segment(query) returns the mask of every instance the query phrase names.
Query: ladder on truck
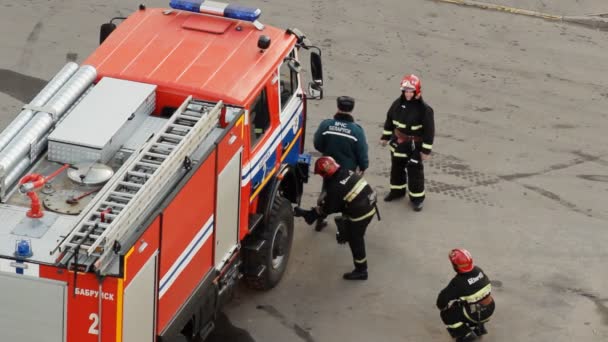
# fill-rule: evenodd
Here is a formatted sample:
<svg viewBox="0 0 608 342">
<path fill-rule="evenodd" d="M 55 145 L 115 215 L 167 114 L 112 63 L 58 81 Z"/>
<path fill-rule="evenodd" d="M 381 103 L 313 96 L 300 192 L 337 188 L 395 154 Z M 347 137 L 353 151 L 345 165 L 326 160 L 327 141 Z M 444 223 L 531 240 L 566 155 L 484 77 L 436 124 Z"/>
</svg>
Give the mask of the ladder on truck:
<svg viewBox="0 0 608 342">
<path fill-rule="evenodd" d="M 120 250 L 122 242 L 136 229 L 148 207 L 150 199 L 160 194 L 166 184 L 179 170 L 217 124 L 223 105 L 222 100 L 214 105 L 209 103 L 195 100 L 190 96 L 175 112 L 161 130 L 153 136 L 139 151 L 134 153 L 95 199 L 85 210 L 79 221 L 70 234 L 66 236 L 53 252 L 59 250 L 62 254 L 58 263 L 65 266 L 84 267 L 87 272 L 93 265 L 100 274 L 105 274 L 113 259 L 112 256 Z"/>
</svg>

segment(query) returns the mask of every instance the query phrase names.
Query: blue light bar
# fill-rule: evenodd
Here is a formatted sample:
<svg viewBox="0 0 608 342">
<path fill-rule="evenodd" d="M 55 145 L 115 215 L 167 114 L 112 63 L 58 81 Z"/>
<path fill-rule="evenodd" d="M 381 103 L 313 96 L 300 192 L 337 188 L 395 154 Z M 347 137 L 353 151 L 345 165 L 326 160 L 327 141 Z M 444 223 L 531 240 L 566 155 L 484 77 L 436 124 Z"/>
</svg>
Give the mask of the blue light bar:
<svg viewBox="0 0 608 342">
<path fill-rule="evenodd" d="M 204 0 L 170 0 L 170 8 L 198 13 L 202 13 L 222 16 L 227 18 L 254 22 L 261 16 L 261 9 L 237 5 L 224 3 L 216 1 Z"/>
<path fill-rule="evenodd" d="M 170 7 L 175 9 L 193 12 L 199 13 L 200 11 L 200 7 L 204 0 L 171 0 L 170 3 Z"/>
<path fill-rule="evenodd" d="M 237 5 L 230 4 L 225 8 L 224 12 L 224 16 L 228 18 L 242 20 L 251 22 L 255 21 L 259 18 L 261 14 L 261 10 L 258 8 L 254 8 Z"/>
</svg>

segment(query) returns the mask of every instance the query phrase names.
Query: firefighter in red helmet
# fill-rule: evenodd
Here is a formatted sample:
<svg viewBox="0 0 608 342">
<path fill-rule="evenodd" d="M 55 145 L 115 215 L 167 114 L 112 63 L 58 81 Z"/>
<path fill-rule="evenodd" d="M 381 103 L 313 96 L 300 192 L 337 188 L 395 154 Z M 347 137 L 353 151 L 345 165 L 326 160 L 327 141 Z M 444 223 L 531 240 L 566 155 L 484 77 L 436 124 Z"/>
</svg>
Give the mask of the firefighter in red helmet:
<svg viewBox="0 0 608 342">
<path fill-rule="evenodd" d="M 363 177 L 355 172 L 341 167 L 332 157 L 324 156 L 317 159 L 315 163 L 314 172 L 322 177 L 326 194 L 324 201 L 316 207 L 306 210 L 296 207 L 294 211 L 296 217 L 303 217 L 310 226 L 320 217 L 339 212 L 343 215 L 335 218 L 337 229 L 336 239 L 339 244 L 348 243 L 351 250 L 355 269 L 343 275 L 345 280 L 366 280 L 368 276 L 368 269 L 364 238 L 367 227 L 377 212 L 376 201 L 376 193 Z"/>
<path fill-rule="evenodd" d="M 383 200 L 389 202 L 405 196 L 409 189 L 409 199 L 415 211 L 422 211 L 425 195 L 423 161 L 430 158 L 435 133 L 434 112 L 432 108 L 422 100 L 421 80 L 416 75 L 405 75 L 400 84 L 401 96 L 393 102 L 388 111 L 381 140 L 383 146 L 389 145 L 391 153 L 390 191 Z"/>
<path fill-rule="evenodd" d="M 481 268 L 474 265 L 472 255 L 465 249 L 453 249 L 449 254 L 450 261 L 457 274 L 439 294 L 436 304 L 441 311 L 441 318 L 451 336 L 458 341 L 474 341 L 477 337 L 487 333 L 484 324 L 489 320 L 495 309 L 495 304 L 491 292 L 491 281 Z"/>
</svg>

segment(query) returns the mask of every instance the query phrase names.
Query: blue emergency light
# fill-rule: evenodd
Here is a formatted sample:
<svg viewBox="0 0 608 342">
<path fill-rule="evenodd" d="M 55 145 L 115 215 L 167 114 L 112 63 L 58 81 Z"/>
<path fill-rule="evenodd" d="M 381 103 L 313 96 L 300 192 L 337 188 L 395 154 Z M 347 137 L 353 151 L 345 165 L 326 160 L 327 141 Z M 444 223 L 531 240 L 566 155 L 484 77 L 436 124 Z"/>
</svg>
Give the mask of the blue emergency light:
<svg viewBox="0 0 608 342">
<path fill-rule="evenodd" d="M 34 255 L 31 247 L 31 242 L 28 240 L 17 240 L 16 243 L 14 255 L 19 258 L 28 258 Z"/>
<path fill-rule="evenodd" d="M 170 0 L 170 6 L 171 8 L 180 10 L 222 16 L 227 18 L 255 22 L 260 16 L 262 11 L 258 8 L 254 8 L 214 1 L 206 0 Z"/>
</svg>

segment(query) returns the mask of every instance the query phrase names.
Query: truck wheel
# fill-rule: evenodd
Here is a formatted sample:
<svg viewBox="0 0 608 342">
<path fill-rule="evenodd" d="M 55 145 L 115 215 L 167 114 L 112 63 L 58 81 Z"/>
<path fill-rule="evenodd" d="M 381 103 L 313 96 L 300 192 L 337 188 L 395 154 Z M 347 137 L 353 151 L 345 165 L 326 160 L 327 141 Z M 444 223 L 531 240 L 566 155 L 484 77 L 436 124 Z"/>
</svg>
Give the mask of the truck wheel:
<svg viewBox="0 0 608 342">
<path fill-rule="evenodd" d="M 248 286 L 258 290 L 268 290 L 276 286 L 280 281 L 286 269 L 290 254 L 293 240 L 294 218 L 292 209 L 288 200 L 278 194 L 274 201 L 268 224 L 260 233 L 260 238 L 266 241 L 259 255 L 258 263 L 265 266 L 265 270 L 261 276 L 257 278 L 245 278 Z"/>
</svg>

